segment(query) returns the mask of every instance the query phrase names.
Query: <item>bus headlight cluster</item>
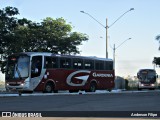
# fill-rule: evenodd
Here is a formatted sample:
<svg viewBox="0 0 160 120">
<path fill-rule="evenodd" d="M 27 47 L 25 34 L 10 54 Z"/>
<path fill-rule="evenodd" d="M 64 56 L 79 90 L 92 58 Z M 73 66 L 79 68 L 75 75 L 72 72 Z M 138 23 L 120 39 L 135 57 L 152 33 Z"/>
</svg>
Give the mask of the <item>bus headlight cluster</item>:
<svg viewBox="0 0 160 120">
<path fill-rule="evenodd" d="M 153 84 L 151 84 L 151 86 L 156 86 Z"/>
</svg>

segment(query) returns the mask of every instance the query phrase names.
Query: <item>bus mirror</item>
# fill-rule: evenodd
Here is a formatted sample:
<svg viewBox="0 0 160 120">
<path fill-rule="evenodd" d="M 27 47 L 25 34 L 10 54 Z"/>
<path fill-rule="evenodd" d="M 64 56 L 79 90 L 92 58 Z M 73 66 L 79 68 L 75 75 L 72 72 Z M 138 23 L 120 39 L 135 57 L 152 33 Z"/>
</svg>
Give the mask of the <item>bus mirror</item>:
<svg viewBox="0 0 160 120">
<path fill-rule="evenodd" d="M 139 75 L 137 73 L 137 77 L 139 80 Z"/>
<path fill-rule="evenodd" d="M 158 74 L 156 77 L 158 78 Z"/>
</svg>

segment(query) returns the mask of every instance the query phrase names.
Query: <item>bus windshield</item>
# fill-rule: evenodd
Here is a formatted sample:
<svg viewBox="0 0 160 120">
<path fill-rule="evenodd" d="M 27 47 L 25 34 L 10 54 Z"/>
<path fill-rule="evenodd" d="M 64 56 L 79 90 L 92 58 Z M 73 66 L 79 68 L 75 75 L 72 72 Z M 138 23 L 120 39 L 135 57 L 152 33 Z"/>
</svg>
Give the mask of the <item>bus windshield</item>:
<svg viewBox="0 0 160 120">
<path fill-rule="evenodd" d="M 144 81 L 148 82 L 153 80 L 156 79 L 156 75 L 155 71 L 150 71 L 152 70 L 148 71 L 143 71 L 139 74 L 141 74 L 140 77 L 141 75 L 141 80 Z"/>
<path fill-rule="evenodd" d="M 10 56 L 8 59 L 8 63 L 6 77 L 9 79 L 20 79 L 25 78 L 29 76 L 29 56 Z"/>
</svg>

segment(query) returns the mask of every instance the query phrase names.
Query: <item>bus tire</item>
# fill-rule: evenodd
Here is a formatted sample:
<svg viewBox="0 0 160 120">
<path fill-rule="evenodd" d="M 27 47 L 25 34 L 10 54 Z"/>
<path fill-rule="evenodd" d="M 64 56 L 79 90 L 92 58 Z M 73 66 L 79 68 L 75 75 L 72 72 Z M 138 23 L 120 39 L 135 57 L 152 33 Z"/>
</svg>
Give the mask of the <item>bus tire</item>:
<svg viewBox="0 0 160 120">
<path fill-rule="evenodd" d="M 28 91 L 22 90 L 24 91 L 19 91 L 17 92 L 26 93 L 33 93 L 33 91 Z"/>
<path fill-rule="evenodd" d="M 47 83 L 45 86 L 44 93 L 52 93 L 53 91 L 53 87 L 54 87 L 52 83 Z"/>
<path fill-rule="evenodd" d="M 111 90 L 113 89 L 108 89 L 109 92 L 113 91 Z"/>
<path fill-rule="evenodd" d="M 89 92 L 95 92 L 96 90 L 96 88 L 97 86 L 95 82 L 91 82 L 89 90 Z"/>
<path fill-rule="evenodd" d="M 69 90 L 69 93 L 72 93 L 79 92 L 79 90 Z"/>
<path fill-rule="evenodd" d="M 155 88 L 149 88 L 149 90 L 155 90 Z"/>
<path fill-rule="evenodd" d="M 58 90 L 55 90 L 52 92 L 57 93 L 58 93 Z"/>
<path fill-rule="evenodd" d="M 138 91 L 141 91 L 143 89 L 139 88 L 138 87 Z"/>
</svg>

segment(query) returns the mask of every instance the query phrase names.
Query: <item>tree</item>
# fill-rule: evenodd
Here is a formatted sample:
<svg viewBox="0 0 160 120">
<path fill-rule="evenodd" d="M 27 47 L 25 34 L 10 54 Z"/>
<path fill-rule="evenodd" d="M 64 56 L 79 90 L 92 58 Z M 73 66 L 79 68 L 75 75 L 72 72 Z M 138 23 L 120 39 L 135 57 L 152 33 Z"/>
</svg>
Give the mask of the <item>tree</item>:
<svg viewBox="0 0 160 120">
<path fill-rule="evenodd" d="M 0 10 L 0 53 L 3 59 L 6 59 L 8 55 L 9 55 L 17 51 L 22 51 L 21 49 L 19 50 L 18 49 L 19 49 L 18 45 L 20 46 L 22 44 L 18 44 L 21 42 L 21 40 L 17 38 L 19 36 L 16 33 L 16 31 L 20 28 L 18 27 L 23 26 L 29 22 L 28 20 L 24 18 L 22 19 L 18 19 L 14 17 L 14 16 L 19 14 L 18 9 L 13 7 L 7 7 L 2 10 Z"/>
<path fill-rule="evenodd" d="M 154 64 L 158 66 L 160 66 L 160 57 L 154 57 L 153 61 L 153 65 Z M 160 39 L 160 35 L 158 35 L 154 38 L 158 41 L 159 41 L 159 44 L 160 45 Z M 159 51 L 160 50 L 160 46 L 159 45 Z"/>
<path fill-rule="evenodd" d="M 154 57 L 153 64 L 158 65 L 156 66 L 160 66 L 160 57 Z"/>
<path fill-rule="evenodd" d="M 0 62 L 0 64 L 2 72 L 4 72 L 6 64 L 6 60 L 8 56 L 14 53 L 23 52 L 33 52 L 31 51 L 38 52 L 50 52 L 58 54 L 76 54 L 80 53 L 77 46 L 81 45 L 83 41 L 87 41 L 89 37 L 85 34 L 77 32 L 72 32 L 72 27 L 71 25 L 66 23 L 65 19 L 61 18 L 54 19 L 49 17 L 45 18 L 41 23 L 33 22 L 25 18 L 21 19 L 16 18 L 15 15 L 18 15 L 19 13 L 18 9 L 14 7 L 7 7 L 1 10 L 0 11 L 0 54 L 2 59 Z"/>
<path fill-rule="evenodd" d="M 158 41 L 159 41 L 159 44 L 160 45 L 160 39 L 160 35 L 157 35 L 155 39 Z M 159 45 L 159 51 L 160 50 L 160 46 Z"/>
<path fill-rule="evenodd" d="M 38 46 L 36 51 L 45 51 L 54 53 L 65 54 L 75 54 L 79 53 L 79 51 L 77 47 L 79 44 L 80 46 L 82 42 L 88 40 L 88 38 L 86 34 L 84 34 L 76 32 L 71 32 L 72 28 L 70 24 L 66 24 L 66 22 L 63 18 L 59 18 L 55 19 L 49 17 L 45 19 L 40 23 L 40 27 L 37 33 L 38 33 L 37 37 L 41 38 L 39 39 L 35 38 L 37 39 L 35 40 L 39 40 L 39 42 L 37 41 L 38 45 L 36 46 Z"/>
<path fill-rule="evenodd" d="M 21 46 L 21 42 L 22 43 L 20 39 L 17 39 L 17 34 L 16 36 L 15 32 L 19 26 L 24 26 L 28 21 L 28 20 L 24 18 L 22 19 L 18 19 L 15 17 L 14 16 L 19 14 L 19 12 L 17 8 L 13 7 L 7 7 L 0 10 L 0 56 L 1 60 L 0 61 L 0 65 L 2 72 L 4 72 L 6 64 L 6 60 L 8 56 L 9 55 L 13 53 L 22 51 L 22 49 L 18 49 L 20 48 L 17 46 Z"/>
</svg>

